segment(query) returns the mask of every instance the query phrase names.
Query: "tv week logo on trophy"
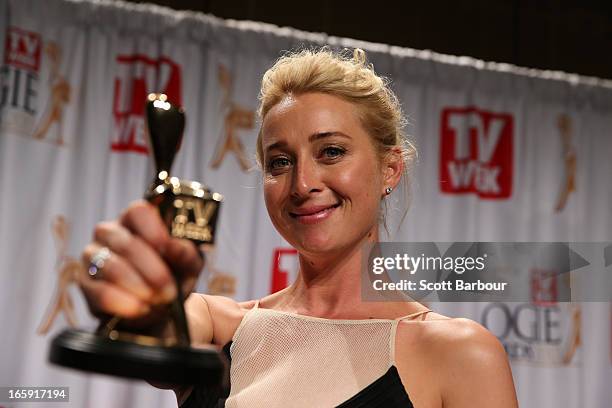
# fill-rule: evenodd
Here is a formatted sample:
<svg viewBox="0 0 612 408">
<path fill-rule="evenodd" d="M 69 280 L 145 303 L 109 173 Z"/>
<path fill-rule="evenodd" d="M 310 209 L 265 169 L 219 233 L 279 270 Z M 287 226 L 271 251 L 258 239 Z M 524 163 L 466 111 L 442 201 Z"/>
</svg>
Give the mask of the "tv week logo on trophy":
<svg viewBox="0 0 612 408">
<path fill-rule="evenodd" d="M 513 139 L 514 125 L 512 115 L 505 113 L 496 113 L 479 109 L 475 107 L 447 108 L 442 111 L 441 118 L 440 162 L 440 188 L 443 193 L 454 194 L 462 194 L 473 193 L 484 199 L 507 199 L 512 195 L 513 163 Z"/>
<path fill-rule="evenodd" d="M 145 132 L 144 115 L 146 97 L 149 93 L 158 92 L 166 94 L 169 101 L 177 105 L 182 105 L 181 84 L 181 70 L 179 65 L 169 58 L 162 56 L 157 58 L 153 58 L 140 54 L 132 55 L 119 55 L 116 60 L 116 75 L 114 83 L 113 111 L 114 123 L 111 146 L 111 150 L 118 152 L 135 152 L 147 155 L 148 150 Z"/>
</svg>

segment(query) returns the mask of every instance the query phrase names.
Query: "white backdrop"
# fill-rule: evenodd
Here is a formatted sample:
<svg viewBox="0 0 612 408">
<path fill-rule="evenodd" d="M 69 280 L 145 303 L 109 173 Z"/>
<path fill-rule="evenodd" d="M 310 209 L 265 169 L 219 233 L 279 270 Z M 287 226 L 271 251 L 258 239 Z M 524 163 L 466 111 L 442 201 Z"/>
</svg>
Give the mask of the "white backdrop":
<svg viewBox="0 0 612 408">
<path fill-rule="evenodd" d="M 156 390 L 145 384 L 74 372 L 50 366 L 45 360 L 50 337 L 68 324 L 61 313 L 47 336 L 35 334 L 53 297 L 60 265 L 78 257 L 96 222 L 115 217 L 129 202 L 141 196 L 153 173 L 143 136 L 142 103 L 147 92 L 162 91 L 187 109 L 187 125 L 182 148 L 172 173 L 183 178 L 201 180 L 226 196 L 219 221 L 218 246 L 200 283 L 200 289 L 233 295 L 239 300 L 262 297 L 295 274 L 295 255 L 270 224 L 262 199 L 260 173 L 252 169 L 257 128 L 255 115 L 260 77 L 284 49 L 315 44 L 364 48 L 377 71 L 390 77 L 410 121 L 409 131 L 419 148 L 419 161 L 413 173 L 410 212 L 397 232 L 397 222 L 406 204 L 401 191 L 393 192 L 390 241 L 612 241 L 612 87 L 611 82 L 558 73 L 531 70 L 420 51 L 354 41 L 256 23 L 233 21 L 157 7 L 106 1 L 46 0 L 0 0 L 0 195 L 0 386 L 69 386 L 71 402 L 57 407 L 170 407 L 176 405 L 172 392 Z M 507 304 L 434 304 L 433 308 L 448 315 L 469 317 L 486 325 L 501 338 L 510 355 L 521 407 L 610 407 L 612 400 L 612 321 L 609 303 L 547 304 L 532 302 Z M 77 289 L 70 291 L 81 327 L 94 324 Z"/>
</svg>

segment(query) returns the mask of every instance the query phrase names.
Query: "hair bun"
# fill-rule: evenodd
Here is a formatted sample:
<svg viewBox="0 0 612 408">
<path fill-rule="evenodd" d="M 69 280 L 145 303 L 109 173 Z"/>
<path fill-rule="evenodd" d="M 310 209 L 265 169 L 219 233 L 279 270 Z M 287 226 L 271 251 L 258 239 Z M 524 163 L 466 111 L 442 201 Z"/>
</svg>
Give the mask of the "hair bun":
<svg viewBox="0 0 612 408">
<path fill-rule="evenodd" d="M 361 65 L 366 65 L 367 60 L 365 51 L 359 48 L 355 48 L 353 54 L 353 60 L 356 64 Z"/>
</svg>

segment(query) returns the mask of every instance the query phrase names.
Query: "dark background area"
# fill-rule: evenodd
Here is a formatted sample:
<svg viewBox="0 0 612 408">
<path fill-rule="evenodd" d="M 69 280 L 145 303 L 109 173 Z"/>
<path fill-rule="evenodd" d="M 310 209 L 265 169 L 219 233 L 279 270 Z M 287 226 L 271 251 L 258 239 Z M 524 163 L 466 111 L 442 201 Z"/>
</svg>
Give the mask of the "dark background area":
<svg viewBox="0 0 612 408">
<path fill-rule="evenodd" d="M 445 54 L 469 56 L 489 61 L 504 62 L 526 67 L 557 70 L 612 79 L 612 1 L 570 0 L 460 0 L 383 1 L 311 0 L 306 1 L 272 0 L 155 0 L 144 1 L 132 0 L 139 3 L 153 3 L 179 10 L 196 10 L 224 18 L 259 21 L 338 36 L 421 49 L 428 49 Z"/>
</svg>

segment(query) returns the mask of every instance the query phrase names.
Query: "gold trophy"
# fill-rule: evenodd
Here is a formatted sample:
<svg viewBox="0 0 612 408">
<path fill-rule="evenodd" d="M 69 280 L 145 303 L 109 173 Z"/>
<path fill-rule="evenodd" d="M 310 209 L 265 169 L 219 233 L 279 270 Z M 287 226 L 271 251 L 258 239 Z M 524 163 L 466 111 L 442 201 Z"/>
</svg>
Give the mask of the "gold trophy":
<svg viewBox="0 0 612 408">
<path fill-rule="evenodd" d="M 121 318 L 112 316 L 102 322 L 95 333 L 74 329 L 65 330 L 52 340 L 49 356 L 50 362 L 63 366 L 94 372 L 171 384 L 195 384 L 219 387 L 226 377 L 226 360 L 216 349 L 192 348 L 184 307 L 184 298 L 177 278 L 178 298 L 169 305 L 163 306 L 163 315 L 168 317 L 159 325 L 172 330 L 165 330 L 164 337 L 158 337 L 136 329 L 122 330 Z M 222 198 L 220 194 L 211 192 L 198 182 L 183 180 L 170 176 L 170 170 L 182 139 L 185 120 L 183 109 L 170 103 L 165 94 L 149 94 L 146 106 L 146 117 L 150 146 L 156 167 L 156 178 L 145 194 L 145 198 L 158 207 L 161 215 L 172 236 L 190 239 L 199 246 L 213 244 L 216 222 Z"/>
</svg>

